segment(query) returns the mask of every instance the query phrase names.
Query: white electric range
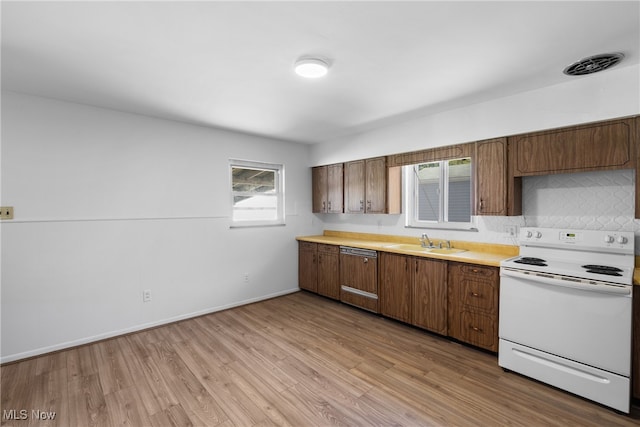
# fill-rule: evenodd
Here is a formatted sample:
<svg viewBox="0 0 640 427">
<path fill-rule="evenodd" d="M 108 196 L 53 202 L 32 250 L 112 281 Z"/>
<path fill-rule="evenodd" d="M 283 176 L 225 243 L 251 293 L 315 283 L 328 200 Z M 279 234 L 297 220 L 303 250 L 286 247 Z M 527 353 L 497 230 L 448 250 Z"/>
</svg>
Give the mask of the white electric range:
<svg viewBox="0 0 640 427">
<path fill-rule="evenodd" d="M 621 411 L 628 413 L 630 408 L 631 342 L 634 253 L 634 233 L 627 232 L 533 228 L 522 228 L 520 235 L 520 255 L 502 262 L 500 272 L 499 365 Z"/>
</svg>

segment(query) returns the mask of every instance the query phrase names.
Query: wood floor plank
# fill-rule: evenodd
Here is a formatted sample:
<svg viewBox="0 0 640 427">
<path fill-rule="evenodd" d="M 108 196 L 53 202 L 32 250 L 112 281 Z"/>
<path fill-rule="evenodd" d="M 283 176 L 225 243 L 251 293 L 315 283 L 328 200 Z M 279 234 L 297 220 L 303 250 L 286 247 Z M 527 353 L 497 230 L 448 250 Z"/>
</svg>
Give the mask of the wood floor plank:
<svg viewBox="0 0 640 427">
<path fill-rule="evenodd" d="M 151 419 L 146 411 L 145 406 L 140 404 L 141 398 L 136 387 L 130 387 L 128 388 L 122 388 L 105 396 L 105 400 L 111 424 L 114 426 L 128 426 L 133 427 L 144 426 L 148 426 L 152 424 Z"/>
<path fill-rule="evenodd" d="M 131 376 L 124 361 L 123 354 L 119 347 L 117 340 L 107 340 L 96 343 L 92 348 L 94 351 L 98 372 L 98 376 L 101 382 L 101 386 L 104 393 L 108 394 L 131 386 Z"/>
<path fill-rule="evenodd" d="M 156 427 L 191 427 L 196 426 L 184 410 L 181 405 L 174 405 L 166 409 L 151 416 L 151 426 Z"/>
<path fill-rule="evenodd" d="M 223 427 L 363 425 L 390 426 L 585 426 L 640 426 L 640 409 L 636 405 L 628 416 L 517 374 L 504 372 L 497 364 L 496 355 L 307 292 L 300 292 L 56 353 L 0 366 L 2 411 L 42 409 L 56 412 L 55 420 L 12 420 L 12 412 L 3 413 L 1 426 L 206 426 Z"/>
<path fill-rule="evenodd" d="M 101 386 L 98 374 L 91 374 L 91 375 L 80 377 L 68 383 L 69 393 L 69 412 L 68 417 L 70 425 L 85 426 L 107 426 L 111 424 L 107 411 L 105 396 Z M 33 407 L 33 402 L 30 406 Z"/>
<path fill-rule="evenodd" d="M 177 348 L 184 346 L 184 343 L 177 343 L 180 345 L 175 346 L 165 342 L 158 342 L 154 345 L 161 347 L 158 353 L 162 357 L 157 362 L 168 385 L 171 389 L 184 410 L 197 425 L 217 425 L 228 418 L 222 409 L 216 402 L 200 381 L 189 368 L 185 362 L 177 352 Z"/>
</svg>

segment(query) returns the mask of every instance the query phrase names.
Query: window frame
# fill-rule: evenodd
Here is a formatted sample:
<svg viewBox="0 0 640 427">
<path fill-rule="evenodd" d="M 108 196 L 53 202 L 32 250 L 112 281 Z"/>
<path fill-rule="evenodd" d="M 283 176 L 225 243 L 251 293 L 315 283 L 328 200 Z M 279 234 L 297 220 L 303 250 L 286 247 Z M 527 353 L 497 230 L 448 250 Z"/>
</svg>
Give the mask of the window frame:
<svg viewBox="0 0 640 427">
<path fill-rule="evenodd" d="M 464 230 L 477 230 L 476 221 L 473 210 L 474 169 L 472 156 L 465 156 L 458 159 L 450 159 L 427 161 L 409 165 L 405 165 L 402 170 L 404 186 L 404 195 L 406 218 L 405 228 L 424 228 L 441 229 Z M 469 222 L 449 222 L 448 208 L 449 204 L 449 162 L 461 159 L 469 159 L 471 172 L 470 174 L 469 187 L 470 200 L 469 201 Z M 434 221 L 432 220 L 420 220 L 418 211 L 419 207 L 418 200 L 418 178 L 415 172 L 415 168 L 422 164 L 429 164 L 432 163 L 439 163 L 439 179 L 438 183 L 439 193 L 438 219 Z"/>
<path fill-rule="evenodd" d="M 282 226 L 286 225 L 285 216 L 285 178 L 285 169 L 283 164 L 270 163 L 264 162 L 235 159 L 229 159 L 229 169 L 230 207 L 230 228 L 256 227 L 265 226 Z M 255 194 L 272 197 L 276 198 L 276 219 L 263 219 L 249 220 L 237 219 L 235 213 L 237 212 L 234 201 L 236 196 L 249 195 Z M 246 191 L 234 191 L 233 184 L 234 184 L 233 173 L 234 168 L 271 171 L 274 171 L 274 193 L 265 194 L 265 193 Z"/>
</svg>

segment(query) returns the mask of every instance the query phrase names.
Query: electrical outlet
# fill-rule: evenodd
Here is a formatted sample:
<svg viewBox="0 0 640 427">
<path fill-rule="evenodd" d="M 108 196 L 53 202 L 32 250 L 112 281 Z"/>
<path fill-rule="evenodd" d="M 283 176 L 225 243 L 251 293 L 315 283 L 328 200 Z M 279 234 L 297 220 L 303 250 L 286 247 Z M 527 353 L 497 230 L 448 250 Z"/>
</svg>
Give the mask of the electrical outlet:
<svg viewBox="0 0 640 427">
<path fill-rule="evenodd" d="M 517 235 L 517 226 L 515 225 L 508 225 L 504 226 L 504 232 L 510 237 L 516 237 Z"/>
<path fill-rule="evenodd" d="M 249 273 L 245 273 L 244 272 L 243 277 L 245 283 L 249 283 Z"/>
<path fill-rule="evenodd" d="M 143 302 L 150 302 L 152 299 L 151 290 L 149 289 L 143 291 Z"/>
<path fill-rule="evenodd" d="M 12 219 L 14 218 L 14 214 L 13 207 L 0 207 L 0 219 L 3 220 L 8 219 Z"/>
</svg>

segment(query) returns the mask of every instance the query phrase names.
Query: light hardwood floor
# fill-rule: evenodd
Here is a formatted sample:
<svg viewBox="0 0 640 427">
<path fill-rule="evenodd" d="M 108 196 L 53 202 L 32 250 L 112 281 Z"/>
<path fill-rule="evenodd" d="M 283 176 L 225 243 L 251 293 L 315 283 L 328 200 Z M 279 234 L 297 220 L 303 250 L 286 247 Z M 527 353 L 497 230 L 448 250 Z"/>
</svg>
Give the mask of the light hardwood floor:
<svg viewBox="0 0 640 427">
<path fill-rule="evenodd" d="M 181 425 L 210 426 L 316 426 L 320 425 L 489 426 L 516 425 L 533 426 L 639 426 L 640 409 L 635 406 L 630 417 L 513 373 L 505 373 L 497 365 L 497 357 L 382 317 L 305 292 L 297 293 L 16 363 L 1 366 L 2 426 L 158 426 Z M 35 419 L 31 410 L 53 411 L 57 414 L 52 422 Z M 9 420 L 11 413 L 19 417 L 26 411 L 26 420 Z"/>
</svg>

